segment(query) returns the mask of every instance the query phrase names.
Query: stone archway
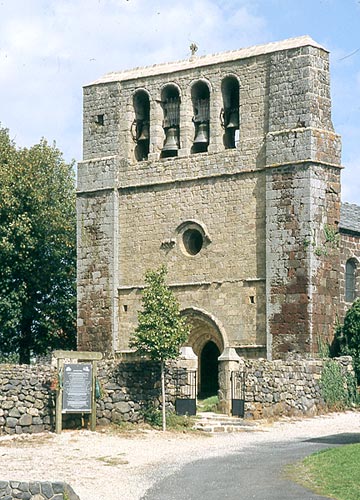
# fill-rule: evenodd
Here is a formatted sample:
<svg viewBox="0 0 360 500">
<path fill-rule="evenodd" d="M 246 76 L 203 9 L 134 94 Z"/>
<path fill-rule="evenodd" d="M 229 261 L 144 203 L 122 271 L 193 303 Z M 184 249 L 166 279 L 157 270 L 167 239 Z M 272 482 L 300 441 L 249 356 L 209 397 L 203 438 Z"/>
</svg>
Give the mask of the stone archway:
<svg viewBox="0 0 360 500">
<path fill-rule="evenodd" d="M 194 309 L 186 309 L 181 313 L 186 316 L 191 328 L 191 332 L 186 345 L 191 346 L 194 352 L 198 357 L 198 394 L 202 397 L 216 394 L 219 387 L 218 382 L 218 358 L 223 351 L 224 347 L 224 337 L 219 326 L 213 317 L 202 311 Z"/>
</svg>

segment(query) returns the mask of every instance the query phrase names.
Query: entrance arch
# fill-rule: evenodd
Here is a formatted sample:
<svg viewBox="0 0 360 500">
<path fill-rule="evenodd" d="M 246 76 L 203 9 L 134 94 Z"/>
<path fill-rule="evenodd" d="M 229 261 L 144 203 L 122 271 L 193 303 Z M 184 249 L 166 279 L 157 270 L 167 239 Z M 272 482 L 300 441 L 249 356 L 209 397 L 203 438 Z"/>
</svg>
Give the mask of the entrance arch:
<svg viewBox="0 0 360 500">
<path fill-rule="evenodd" d="M 200 397 L 207 397 L 211 395 L 216 395 L 219 388 L 218 381 L 218 358 L 223 351 L 225 342 L 222 330 L 213 317 L 203 311 L 196 309 L 187 309 L 181 312 L 187 319 L 190 326 L 190 335 L 186 345 L 191 346 L 198 359 L 198 393 Z"/>
</svg>

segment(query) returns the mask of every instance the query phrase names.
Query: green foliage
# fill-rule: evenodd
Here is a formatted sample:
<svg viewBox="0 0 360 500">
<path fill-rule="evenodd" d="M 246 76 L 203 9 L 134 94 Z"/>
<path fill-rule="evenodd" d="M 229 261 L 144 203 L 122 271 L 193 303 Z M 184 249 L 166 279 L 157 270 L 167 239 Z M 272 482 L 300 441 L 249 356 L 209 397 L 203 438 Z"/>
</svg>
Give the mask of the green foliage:
<svg viewBox="0 0 360 500">
<path fill-rule="evenodd" d="M 315 255 L 319 256 L 323 255 L 327 256 L 330 249 L 334 249 L 338 247 L 339 243 L 339 235 L 338 231 L 336 227 L 329 226 L 328 224 L 325 224 L 323 230 L 323 237 L 324 243 L 320 246 L 316 247 L 314 251 Z"/>
<path fill-rule="evenodd" d="M 330 347 L 326 340 L 325 341 L 322 337 L 318 336 L 317 339 L 318 352 L 318 356 L 321 358 L 328 358 L 330 355 Z"/>
<path fill-rule="evenodd" d="M 173 430 L 176 431 L 181 431 L 190 430 L 193 428 L 194 424 L 194 420 L 191 416 L 185 415 L 177 415 L 177 414 L 173 412 L 169 412 L 167 415 L 167 424 L 168 428 Z"/>
<path fill-rule="evenodd" d="M 323 398 L 328 407 L 332 409 L 344 409 L 353 403 L 357 403 L 357 394 L 355 377 L 351 373 L 347 373 L 345 377 L 343 376 L 340 365 L 337 362 L 330 360 L 325 363 L 321 376 L 320 383 Z"/>
<path fill-rule="evenodd" d="M 356 500 L 360 498 L 359 468 L 360 460 L 360 444 L 353 444 L 325 450 L 316 453 L 304 459 L 303 462 L 290 466 L 287 469 L 292 479 L 318 494 L 331 498 L 335 498 L 339 500 Z"/>
<path fill-rule="evenodd" d="M 2 354 L 0 351 L 0 364 L 18 364 L 19 362 L 19 355 L 16 353 Z"/>
<path fill-rule="evenodd" d="M 219 401 L 218 396 L 212 396 L 210 397 L 205 399 L 201 401 L 198 401 L 198 407 L 199 411 L 204 412 L 215 412 L 215 413 L 219 411 L 218 408 Z"/>
<path fill-rule="evenodd" d="M 19 355 L 20 362 L 28 363 L 32 354 L 43 354 L 54 348 L 74 348 L 76 335 L 75 324 L 76 311 L 75 305 L 76 241 L 75 203 L 75 191 L 73 166 L 65 163 L 59 150 L 53 145 L 51 146 L 43 139 L 31 148 L 18 149 L 10 139 L 8 130 L 0 128 L 0 316 L 0 349 L 3 356 L 14 353 Z"/>
<path fill-rule="evenodd" d="M 165 281 L 167 273 L 166 267 L 162 266 L 158 270 L 152 271 L 148 271 L 145 276 L 145 282 L 147 285 L 144 290 L 142 298 L 142 302 L 143 310 L 138 313 L 138 325 L 130 342 L 130 346 L 136 348 L 140 354 L 149 356 L 153 360 L 160 361 L 161 365 L 162 419 L 163 430 L 166 430 L 165 402 L 166 400 L 164 374 L 166 360 L 178 358 L 180 346 L 188 339 L 190 331 L 185 319 L 181 317 L 179 305 L 171 290 L 166 286 Z"/>
<path fill-rule="evenodd" d="M 352 356 L 353 360 L 353 365 L 357 380 L 357 383 L 360 384 L 360 299 L 357 299 L 346 313 L 343 325 L 337 328 L 336 333 L 336 341 L 339 347 L 340 354 Z"/>
<path fill-rule="evenodd" d="M 138 313 L 138 325 L 132 338 L 130 343 L 131 347 L 135 347 L 139 353 L 149 356 L 151 359 L 163 362 L 169 359 L 174 359 L 178 357 L 180 347 L 187 339 L 189 335 L 189 327 L 184 319 L 180 314 L 179 304 L 170 289 L 166 286 L 165 281 L 167 271 L 165 267 L 161 267 L 159 270 L 146 272 L 145 279 L 147 286 L 144 290 L 142 298 L 142 302 L 143 310 Z"/>
<path fill-rule="evenodd" d="M 193 419 L 187 415 L 181 416 L 171 411 L 166 413 L 166 423 L 168 428 L 174 430 L 184 430 L 193 428 L 194 423 Z M 146 423 L 155 428 L 162 428 L 162 412 L 157 408 L 151 405 L 148 405 L 142 409 L 142 415 Z"/>
<path fill-rule="evenodd" d="M 150 404 L 149 404 L 142 408 L 141 413 L 144 420 L 147 423 L 151 426 L 156 428 L 160 428 L 162 425 L 162 415 L 161 411 L 157 408 Z"/>
</svg>

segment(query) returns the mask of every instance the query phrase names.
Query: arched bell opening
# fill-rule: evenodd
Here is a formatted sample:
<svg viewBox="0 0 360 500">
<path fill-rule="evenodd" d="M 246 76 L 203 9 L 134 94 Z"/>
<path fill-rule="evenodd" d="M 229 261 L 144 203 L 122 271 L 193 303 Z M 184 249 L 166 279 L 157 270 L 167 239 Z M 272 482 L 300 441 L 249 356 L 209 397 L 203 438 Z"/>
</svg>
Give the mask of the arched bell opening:
<svg viewBox="0 0 360 500">
<path fill-rule="evenodd" d="M 132 124 L 131 129 L 132 138 L 136 144 L 135 149 L 135 156 L 138 162 L 139 161 L 147 160 L 149 152 L 150 136 L 150 101 L 148 93 L 143 90 L 138 90 L 133 97 L 133 103 L 135 115 L 135 118 Z"/>
<path fill-rule="evenodd" d="M 233 76 L 228 76 L 222 81 L 221 90 L 222 90 L 223 106 L 220 116 L 221 124 L 224 130 L 223 141 L 225 149 L 231 149 L 235 148 L 238 140 L 239 126 L 239 81 Z"/>
<path fill-rule="evenodd" d="M 190 327 L 190 334 L 186 345 L 191 346 L 198 359 L 198 394 L 200 398 L 217 395 L 219 389 L 218 368 L 219 368 L 218 359 L 224 348 L 224 344 L 223 335 L 214 319 L 200 310 L 192 309 L 187 309 L 181 313 L 186 317 Z"/>
<path fill-rule="evenodd" d="M 191 93 L 193 107 L 194 139 L 191 153 L 199 153 L 208 151 L 209 141 L 210 104 L 210 91 L 208 86 L 204 81 L 199 81 L 192 86 Z"/>
<path fill-rule="evenodd" d="M 180 97 L 179 90 L 175 85 L 169 84 L 164 87 L 161 94 L 161 102 L 163 110 L 163 123 L 162 125 L 164 130 L 165 138 L 161 154 L 162 158 L 177 156 L 180 145 Z"/>
</svg>

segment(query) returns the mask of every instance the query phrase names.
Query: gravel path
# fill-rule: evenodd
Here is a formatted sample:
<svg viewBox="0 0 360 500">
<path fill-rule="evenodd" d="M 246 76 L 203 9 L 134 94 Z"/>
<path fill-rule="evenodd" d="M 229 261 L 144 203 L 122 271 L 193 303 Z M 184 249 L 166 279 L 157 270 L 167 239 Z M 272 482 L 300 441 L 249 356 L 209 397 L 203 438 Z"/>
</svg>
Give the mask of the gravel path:
<svg viewBox="0 0 360 500">
<path fill-rule="evenodd" d="M 145 431 L 122 434 L 107 430 L 102 432 L 78 431 L 63 431 L 61 435 L 45 434 L 0 437 L 0 480 L 20 480 L 65 481 L 69 483 L 82 500 L 139 500 L 146 490 L 156 481 L 189 462 L 203 458 L 228 455 L 247 447 L 257 446 L 264 442 L 270 443 L 287 440 L 298 440 L 343 433 L 360 433 L 360 412 L 345 412 L 307 419 L 285 419 L 271 424 L 262 422 L 248 432 L 210 435 L 199 433 L 178 433 L 154 431 Z"/>
</svg>

